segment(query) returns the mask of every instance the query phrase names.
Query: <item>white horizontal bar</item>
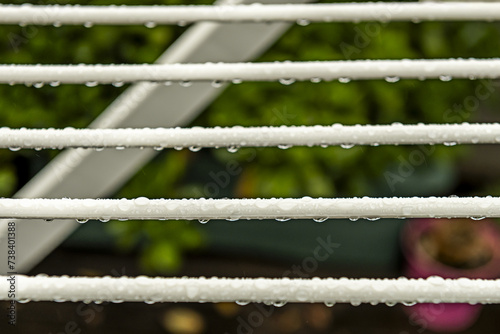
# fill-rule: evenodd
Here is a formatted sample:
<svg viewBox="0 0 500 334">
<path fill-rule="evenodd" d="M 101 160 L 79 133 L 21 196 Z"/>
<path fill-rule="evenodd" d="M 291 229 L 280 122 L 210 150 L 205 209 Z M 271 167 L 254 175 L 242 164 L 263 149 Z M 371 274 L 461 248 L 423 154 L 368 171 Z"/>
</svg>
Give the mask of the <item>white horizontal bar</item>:
<svg viewBox="0 0 500 334">
<path fill-rule="evenodd" d="M 236 220 L 241 219 L 273 219 L 282 220 L 295 219 L 356 218 L 397 218 L 424 217 L 471 218 L 500 217 L 500 197 L 453 197 L 371 198 L 320 198 L 314 199 L 309 197 L 297 198 L 244 199 L 148 199 L 143 197 L 135 199 L 10 199 L 0 198 L 0 218 L 37 218 L 50 219 L 73 218 L 81 220 L 94 219 L 106 220 L 113 219 L 197 219 L 201 221 L 212 219 Z"/>
<path fill-rule="evenodd" d="M 76 129 L 72 128 L 58 129 L 20 129 L 0 128 L 0 148 L 10 148 L 14 150 L 21 148 L 105 148 L 124 148 L 153 147 L 158 149 L 167 148 L 186 148 L 197 149 L 203 147 L 267 147 L 276 146 L 284 148 L 296 146 L 340 145 L 347 147 L 354 145 L 385 145 L 446 144 L 485 144 L 500 143 L 500 123 L 488 124 L 432 124 L 404 125 L 396 123 L 391 125 L 362 125 L 346 126 L 339 124 L 324 126 L 237 127 L 193 128 L 161 128 L 151 129 L 147 128 L 133 129 Z"/>
<path fill-rule="evenodd" d="M 161 82 L 182 81 L 187 87 L 191 81 L 212 81 L 216 83 L 231 81 L 235 83 L 243 81 L 280 81 L 285 84 L 289 84 L 295 81 L 311 80 L 316 82 L 322 80 L 338 80 L 345 82 L 350 80 L 383 79 L 393 82 L 401 78 L 408 79 L 439 79 L 447 81 L 453 78 L 467 79 L 478 78 L 500 78 L 500 58 L 492 59 L 477 59 L 377 60 L 329 61 L 300 62 L 246 63 L 169 64 L 95 65 L 0 65 L 0 83 L 18 84 L 23 83 L 45 83 L 58 84 L 62 83 L 79 84 L 85 83 L 90 86 L 102 84 L 146 81 Z"/>
<path fill-rule="evenodd" d="M 183 24 L 199 21 L 232 22 L 268 22 L 272 21 L 301 22 L 323 22 L 402 21 L 492 21 L 500 19 L 500 3 L 482 2 L 410 3 L 381 3 L 356 3 L 263 5 L 259 4 L 247 5 L 236 5 L 202 6 L 198 5 L 184 6 L 66 6 L 52 5 L 48 6 L 20 5 L 0 5 L 0 24 L 22 24 L 53 25 L 58 26 L 63 24 L 82 25 L 102 24 L 115 25 L 145 24 L 152 26 L 158 24 Z"/>
<path fill-rule="evenodd" d="M 500 280 L 491 280 L 460 278 L 456 279 L 445 279 L 436 276 L 425 279 L 354 279 L 342 278 L 338 279 L 328 278 L 296 279 L 282 278 L 278 279 L 260 278 L 167 278 L 139 276 L 135 278 L 123 277 L 51 277 L 44 275 L 32 276 L 16 275 L 10 276 L 11 282 L 15 282 L 15 298 L 21 302 L 40 301 L 129 302 L 237 302 L 241 303 L 260 302 L 282 304 L 286 302 L 307 302 L 332 304 L 337 303 L 351 303 L 355 305 L 362 303 L 386 303 L 392 305 L 396 303 L 482 303 L 487 304 L 500 303 Z M 0 300 L 7 300 L 10 287 L 9 276 L 0 276 Z"/>
</svg>

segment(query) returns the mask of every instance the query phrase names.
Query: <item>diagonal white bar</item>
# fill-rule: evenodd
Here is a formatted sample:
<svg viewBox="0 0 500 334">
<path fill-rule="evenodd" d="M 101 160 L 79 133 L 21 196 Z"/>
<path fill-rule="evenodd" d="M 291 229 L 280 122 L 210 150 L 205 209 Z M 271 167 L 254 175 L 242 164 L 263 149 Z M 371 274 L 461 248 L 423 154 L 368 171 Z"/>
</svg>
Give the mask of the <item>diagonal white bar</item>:
<svg viewBox="0 0 500 334">
<path fill-rule="evenodd" d="M 456 78 L 465 79 L 500 78 L 500 58 L 490 59 L 466 59 L 368 60 L 336 61 L 249 63 L 164 64 L 151 65 L 147 64 L 77 65 L 0 65 L 0 83 L 18 84 L 23 83 L 34 84 L 39 83 L 62 84 L 86 84 L 90 86 L 101 84 L 137 82 L 141 81 L 162 82 L 180 81 L 184 86 L 189 86 L 191 81 L 210 81 L 219 86 L 221 82 L 262 81 L 279 81 L 284 84 L 290 84 L 296 81 L 339 80 L 343 82 L 354 80 L 384 79 L 393 82 L 401 78 L 406 79 L 439 79 L 446 81 Z"/>
<path fill-rule="evenodd" d="M 20 129 L 0 128 L 0 148 L 8 148 L 15 150 L 22 148 L 98 148 L 130 148 L 153 147 L 157 149 L 170 148 L 190 148 L 194 150 L 203 147 L 268 147 L 277 146 L 283 148 L 294 146 L 340 145 L 347 147 L 354 145 L 372 145 L 461 144 L 487 144 L 500 143 L 500 123 L 490 124 L 432 124 L 404 125 L 396 123 L 391 125 L 364 125 L 346 126 L 339 124 L 328 126 L 291 126 L 269 127 L 227 127 L 203 128 L 199 127 L 187 128 L 161 128 L 151 129 L 147 128 L 117 129 L 76 129 L 72 128 L 58 129 Z"/>
<path fill-rule="evenodd" d="M 0 300 L 7 300 L 11 281 L 15 284 L 15 299 L 21 302 L 36 301 L 45 301 L 124 302 L 236 302 L 240 303 L 257 302 L 272 303 L 282 305 L 287 302 L 298 303 L 307 302 L 332 304 L 337 303 L 350 303 L 357 305 L 364 303 L 406 303 L 481 303 L 485 304 L 500 303 L 500 280 L 491 280 L 460 278 L 456 279 L 445 279 L 436 276 L 425 279 L 354 279 L 342 278 L 338 279 L 328 278 L 297 279 L 281 278 L 277 279 L 261 278 L 167 278 L 139 276 L 135 278 L 123 277 L 116 278 L 108 277 L 50 277 L 45 275 L 31 276 L 18 275 L 14 276 L 0 276 Z"/>
<path fill-rule="evenodd" d="M 21 5 L 0 5 L 0 24 L 17 24 L 58 25 L 67 24 L 89 26 L 93 24 L 123 25 L 140 24 L 152 25 L 161 24 L 184 24 L 199 21 L 228 22 L 267 22 L 276 21 L 295 22 L 329 22 L 394 21 L 489 21 L 500 20 L 500 3 L 478 2 L 471 3 L 463 2 L 427 3 L 341 3 L 325 4 L 239 5 L 205 6 L 196 5 L 186 6 L 66 6 L 52 5 L 47 6 Z"/>
<path fill-rule="evenodd" d="M 480 219 L 486 217 L 500 217 L 500 197 L 434 197 L 424 198 L 420 197 L 402 198 L 395 197 L 389 198 L 318 198 L 314 199 L 309 197 L 296 198 L 248 199 L 149 199 L 143 197 L 131 199 L 0 199 L 0 218 L 60 219 L 74 218 L 85 222 L 89 219 L 97 219 L 105 221 L 112 219 L 197 219 L 204 223 L 210 219 L 225 219 L 229 220 L 250 219 L 275 219 L 282 222 L 291 219 L 315 219 L 321 221 L 327 218 L 366 218 L 370 219 L 389 218 L 435 217 Z"/>
</svg>

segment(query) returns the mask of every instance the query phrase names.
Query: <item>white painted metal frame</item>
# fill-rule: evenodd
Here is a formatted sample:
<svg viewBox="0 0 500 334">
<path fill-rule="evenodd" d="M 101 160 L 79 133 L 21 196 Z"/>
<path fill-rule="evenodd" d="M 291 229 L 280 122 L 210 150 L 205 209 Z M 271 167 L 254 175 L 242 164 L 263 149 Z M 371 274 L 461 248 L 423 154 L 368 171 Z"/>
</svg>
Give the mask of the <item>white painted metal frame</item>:
<svg viewBox="0 0 500 334">
<path fill-rule="evenodd" d="M 500 303 L 500 280 L 462 279 L 444 279 L 440 277 L 430 277 L 426 279 L 362 279 L 334 278 L 293 279 L 285 278 L 277 279 L 255 278 L 165 278 L 140 276 L 136 278 L 88 277 L 51 277 L 44 275 L 30 277 L 17 275 L 20 302 L 36 301 L 115 302 L 145 302 L 149 303 L 162 302 L 236 302 L 243 305 L 250 302 L 263 302 L 280 306 L 288 302 L 295 303 L 313 302 L 326 304 L 330 306 L 336 303 L 349 303 L 356 305 L 363 303 L 379 304 L 384 303 L 391 305 L 402 303 L 409 305 L 419 302 L 437 303 L 441 302 L 452 303 Z M 8 290 L 9 284 L 5 277 L 0 277 L 0 291 Z"/>
<path fill-rule="evenodd" d="M 23 199 L 0 199 L 0 218 L 33 218 L 117 219 L 212 219 L 265 219 L 314 218 L 320 222 L 326 218 L 435 217 L 466 217 L 479 219 L 500 216 L 500 199 L 491 197 L 477 198 L 412 198 L 286 199 L 251 199 L 235 200 L 191 199 L 175 200 L 139 198 L 132 200 L 58 199 L 29 198 L 68 196 L 69 186 L 82 183 L 82 173 L 92 171 L 98 161 L 114 159 L 116 151 L 106 151 L 107 155 L 99 156 L 93 151 L 78 149 L 61 156 L 18 194 Z M 314 279 L 215 279 L 110 278 L 29 277 L 17 275 L 20 292 L 17 297 L 27 300 L 120 301 L 199 301 L 306 302 L 396 303 L 441 302 L 500 303 L 500 280 L 445 280 L 441 278 L 384 280 Z M 439 78 L 446 81 L 452 78 L 495 78 L 499 76 L 497 59 L 469 60 L 422 60 L 244 64 L 135 65 L 59 66 L 0 66 L 0 81 L 12 83 L 100 83 L 148 81 L 169 81 L 312 80 L 350 79 Z M 306 18 L 314 21 L 390 20 L 472 19 L 491 20 L 500 18 L 497 4 L 428 4 L 401 6 L 392 16 L 386 14 L 400 4 L 351 4 L 327 7 L 337 9 L 338 17 L 332 18 L 318 6 L 267 6 L 207 7 L 178 7 L 176 20 L 193 20 L 190 16 L 183 18 L 181 13 L 193 13 L 200 19 L 222 21 L 249 20 L 252 16 L 237 16 L 254 14 L 252 21 L 272 20 L 266 13 L 279 14 L 274 20 L 289 21 Z M 229 34 L 231 41 L 239 39 L 241 49 L 229 58 L 242 58 L 259 53 L 287 27 L 282 24 L 253 25 L 247 40 L 239 35 L 248 27 L 241 23 L 231 25 L 230 31 L 219 25 L 205 23 L 199 25 L 159 61 L 163 63 L 197 60 L 192 51 L 206 51 L 208 55 L 225 60 L 220 51 L 206 43 L 208 36 L 228 47 L 226 38 L 219 40 L 219 34 Z M 17 23 L 58 24 L 106 23 L 115 24 L 144 23 L 144 17 L 139 15 L 129 21 L 124 21 L 126 8 L 112 10 L 122 14 L 101 19 L 106 9 L 66 7 L 0 6 L 2 17 L 17 17 Z M 152 83 L 142 83 L 135 86 L 94 123 L 93 127 L 140 126 L 145 113 L 157 125 L 158 110 L 167 87 Z M 68 221 L 48 226 L 28 220 L 18 225 L 30 233 L 17 247 L 26 252 L 21 258 L 20 268 L 27 270 L 75 227 Z M 400 141 L 405 132 L 414 131 L 431 143 L 436 138 L 430 130 L 465 129 L 465 143 L 499 142 L 498 125 L 477 125 L 473 132 L 470 124 L 455 125 L 403 126 L 399 124 L 387 127 L 361 127 L 366 131 L 375 133 L 382 128 L 385 135 L 400 131 L 395 138 Z M 114 163 L 120 170 L 110 169 L 116 177 L 98 186 L 79 189 L 80 193 L 90 192 L 95 196 L 108 193 L 119 186 L 155 152 L 130 149 L 135 159 L 124 164 L 129 155 L 122 156 Z M 192 102 L 193 90 L 189 91 L 189 101 L 182 101 L 166 123 L 182 123 L 190 119 L 217 94 L 212 84 L 200 83 L 199 100 Z M 358 131 L 364 144 L 366 139 L 356 127 L 318 127 L 316 130 Z M 106 136 L 105 130 L 46 130 L 68 135 L 86 131 Z M 449 132 L 436 141 L 451 144 L 463 140 L 460 135 L 451 136 Z M 9 283 L 5 276 L 0 277 L 0 299 L 6 299 Z M 6 133 L 22 134 L 33 130 L 1 129 Z M 3 221 L 2 246 L 6 244 L 7 221 Z M 370 15 L 347 15 L 371 8 Z M 196 136 L 207 129 L 191 129 L 189 136 Z M 155 8 L 136 8 L 138 13 L 154 12 Z M 35 21 L 37 11 L 42 11 L 47 19 Z M 158 19 L 153 23 L 173 23 L 166 13 L 165 22 Z M 123 136 L 130 129 L 110 131 L 114 136 L 121 131 Z M 419 143 L 412 132 L 408 143 Z M 159 129 L 173 133 L 183 129 Z M 275 135 L 273 145 L 284 138 Z M 33 235 L 39 242 L 27 243 Z M 367 142 L 378 145 L 382 140 Z M 243 130 L 232 130 L 241 136 Z M 271 129 L 276 134 L 283 128 Z M 223 135 L 221 144 L 228 144 Z M 181 115 L 184 110 L 191 111 L 186 115 Z M 11 23 L 7 18 L 0 23 Z"/>
<path fill-rule="evenodd" d="M 126 83 L 144 81 L 170 83 L 174 81 L 180 82 L 189 87 L 192 81 L 200 81 L 220 83 L 225 82 L 239 83 L 243 81 L 280 81 L 285 84 L 289 84 L 295 81 L 311 81 L 315 82 L 337 80 L 344 82 L 352 80 L 362 80 L 385 79 L 393 83 L 401 79 L 440 79 L 444 81 L 448 81 L 454 78 L 461 79 L 494 79 L 500 77 L 500 59 L 447 59 L 417 60 L 402 59 L 404 60 L 362 60 L 340 61 L 290 62 L 256 63 L 216 63 L 194 64 L 132 65 L 0 65 L 0 83 L 19 84 L 49 83 L 86 84 L 92 86 L 99 84 Z"/>
<path fill-rule="evenodd" d="M 487 21 L 500 20 L 500 3 L 482 2 L 466 3 L 462 2 L 426 3 L 393 3 L 381 2 L 379 3 L 344 3 L 289 5 L 258 4 L 230 6 L 202 6 L 198 5 L 180 6 L 67 6 L 51 5 L 47 6 L 21 5 L 0 5 L 0 24 L 18 24 L 59 25 L 68 24 L 85 25 L 89 26 L 95 24 L 121 25 L 140 24 L 152 25 L 161 24 L 183 24 L 200 21 L 227 22 L 347 22 L 372 21 L 447 21 L 478 20 Z"/>
<path fill-rule="evenodd" d="M 309 197 L 297 198 L 249 199 L 150 199 L 143 197 L 130 199 L 0 199 L 0 218 L 43 219 L 55 219 L 74 218 L 85 222 L 90 219 L 97 219 L 107 221 L 111 219 L 186 219 L 191 220 L 196 219 L 205 222 L 211 219 L 226 219 L 232 221 L 242 219 L 275 219 L 283 221 L 294 219 L 315 218 L 322 220 L 329 218 L 347 218 L 356 219 L 365 217 L 373 220 L 381 218 L 471 218 L 500 217 L 500 197 L 438 197 L 422 198 L 418 197 L 404 198 L 393 197 L 389 198 L 313 198 Z"/>
<path fill-rule="evenodd" d="M 32 149 L 93 148 L 99 150 L 106 148 L 153 148 L 160 150 L 167 148 L 183 149 L 188 148 L 193 151 L 209 147 L 225 147 L 231 150 L 241 147 L 279 147 L 284 149 L 293 146 L 328 146 L 339 145 L 347 149 L 355 145 L 397 145 L 442 144 L 448 145 L 463 144 L 489 144 L 500 143 L 500 124 L 427 124 L 407 125 L 396 123 L 389 125 L 361 125 L 347 126 L 339 124 L 328 126 L 290 126 L 268 127 L 243 127 L 183 128 L 99 129 L 24 129 L 0 128 L 0 148 L 8 148 L 14 151 L 21 149 Z"/>
</svg>

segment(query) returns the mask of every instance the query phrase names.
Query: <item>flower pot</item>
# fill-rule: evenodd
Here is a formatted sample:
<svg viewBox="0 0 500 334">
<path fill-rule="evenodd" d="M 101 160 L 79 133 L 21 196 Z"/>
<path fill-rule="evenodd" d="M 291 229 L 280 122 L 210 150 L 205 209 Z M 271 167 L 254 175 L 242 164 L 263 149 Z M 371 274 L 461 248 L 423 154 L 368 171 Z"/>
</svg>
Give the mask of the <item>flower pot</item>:
<svg viewBox="0 0 500 334">
<path fill-rule="evenodd" d="M 435 219 L 415 219 L 409 221 L 403 229 L 401 238 L 402 244 L 402 249 L 406 262 L 403 275 L 410 278 L 425 278 L 431 276 L 440 276 L 446 278 L 459 278 L 463 277 L 472 278 L 494 279 L 500 277 L 500 232 L 495 222 L 488 220 L 474 221 Z M 479 315 L 482 306 L 466 304 L 432 304 L 422 303 L 405 309 L 410 316 L 410 322 L 423 328 L 439 332 L 455 332 L 463 330 L 471 326 L 476 320 Z M 447 232 L 441 228 L 446 225 L 455 224 L 459 223 L 467 227 L 469 233 L 464 234 L 474 245 L 463 243 L 463 247 L 455 249 L 448 249 L 447 254 L 441 255 L 430 246 L 429 237 L 437 240 L 444 238 L 450 238 L 450 234 L 455 233 L 451 230 Z M 450 258 L 461 256 L 460 260 L 452 259 L 461 266 L 450 265 Z M 484 256 L 486 248 L 488 256 Z M 471 259 L 476 262 L 466 262 Z M 470 254 L 464 253 L 469 250 Z M 470 234 L 474 235 L 472 240 Z M 456 243 L 458 247 L 461 243 Z"/>
</svg>

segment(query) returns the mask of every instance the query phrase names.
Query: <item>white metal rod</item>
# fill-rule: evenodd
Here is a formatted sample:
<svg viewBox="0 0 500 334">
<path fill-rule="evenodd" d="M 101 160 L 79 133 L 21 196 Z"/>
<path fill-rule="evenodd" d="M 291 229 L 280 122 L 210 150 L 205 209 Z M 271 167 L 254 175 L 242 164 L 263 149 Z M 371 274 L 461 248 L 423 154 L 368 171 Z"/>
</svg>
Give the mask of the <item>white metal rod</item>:
<svg viewBox="0 0 500 334">
<path fill-rule="evenodd" d="M 317 219 L 321 221 L 327 218 L 366 218 L 371 219 L 388 218 L 436 217 L 459 218 L 469 218 L 500 217 L 500 197 L 453 197 L 371 198 L 320 198 L 314 199 L 309 197 L 297 198 L 247 199 L 148 199 L 144 197 L 132 199 L 0 199 L 0 218 L 29 218 L 56 219 L 73 218 L 83 221 L 90 219 L 108 220 L 113 219 L 196 219 L 203 223 L 210 219 L 225 219 L 229 220 L 250 219 L 275 219 L 281 221 L 292 219 Z"/>
<path fill-rule="evenodd" d="M 157 149 L 168 148 L 190 148 L 194 150 L 203 147 L 268 147 L 277 146 L 283 148 L 295 146 L 341 145 L 346 148 L 355 145 L 378 145 L 455 144 L 487 144 L 500 143 L 500 123 L 488 124 L 432 124 L 404 125 L 396 123 L 391 125 L 361 125 L 347 126 L 339 124 L 328 126 L 292 126 L 270 127 L 227 127 L 203 128 L 199 127 L 187 128 L 177 128 L 83 129 L 66 128 L 62 129 L 22 129 L 0 128 L 0 148 L 8 148 L 15 150 L 22 148 L 106 148 L 128 148 L 153 147 Z"/>
<path fill-rule="evenodd" d="M 272 21 L 301 22 L 349 22 L 372 21 L 411 21 L 415 22 L 424 21 L 492 21 L 500 19 L 500 4 L 487 2 L 405 3 L 345 3 L 323 4 L 269 4 L 202 6 L 198 5 L 184 6 L 69 6 L 51 5 L 47 6 L 21 5 L 0 5 L 0 24 L 22 24 L 53 25 L 57 26 L 65 24 L 89 26 L 93 24 L 123 25 L 144 24 L 151 26 L 158 24 L 183 24 L 199 21 L 230 22 L 268 22 Z"/>
<path fill-rule="evenodd" d="M 375 79 L 384 79 L 393 82 L 401 78 L 406 79 L 439 79 L 446 81 L 456 78 L 464 79 L 481 78 L 500 78 L 500 58 L 492 59 L 479 59 L 381 60 L 326 61 L 300 62 L 248 63 L 167 64 L 93 65 L 0 65 L 0 83 L 7 83 L 14 84 L 25 83 L 38 84 L 43 83 L 58 84 L 62 83 L 95 85 L 100 84 L 135 82 L 141 81 L 164 82 L 179 81 L 187 87 L 191 81 L 211 81 L 217 84 L 230 81 L 235 83 L 243 81 L 279 81 L 285 84 L 301 81 L 339 80 L 345 82 L 352 80 Z"/>
<path fill-rule="evenodd" d="M 396 303 L 473 303 L 482 303 L 487 304 L 500 303 L 500 280 L 491 280 L 460 278 L 456 279 L 445 279 L 436 276 L 425 279 L 370 279 L 326 278 L 298 279 L 280 278 L 276 279 L 264 278 L 167 278 L 139 276 L 135 278 L 123 277 L 50 277 L 45 275 L 31 276 L 17 275 L 15 276 L 0 276 L 0 300 L 8 300 L 9 289 L 15 290 L 15 299 L 21 302 L 36 301 L 133 302 L 237 302 L 241 304 L 251 302 L 262 302 L 282 305 L 287 302 L 308 302 L 332 304 L 337 303 L 350 303 L 357 305 L 364 303 L 386 303 L 392 305 Z M 10 282 L 15 284 L 12 288 Z"/>
</svg>

